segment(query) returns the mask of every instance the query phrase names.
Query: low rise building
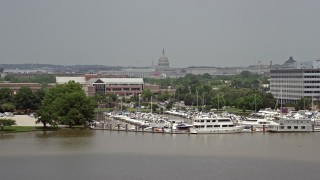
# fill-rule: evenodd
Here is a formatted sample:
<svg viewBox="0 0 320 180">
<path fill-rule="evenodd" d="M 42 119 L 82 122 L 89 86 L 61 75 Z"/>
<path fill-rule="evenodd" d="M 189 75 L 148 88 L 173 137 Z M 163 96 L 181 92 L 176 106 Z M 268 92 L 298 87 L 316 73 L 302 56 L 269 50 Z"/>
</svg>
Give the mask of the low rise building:
<svg viewBox="0 0 320 180">
<path fill-rule="evenodd" d="M 74 81 L 75 82 L 80 83 L 87 96 L 93 96 L 97 93 L 104 94 L 116 94 L 120 96 L 128 96 L 141 94 L 144 89 L 150 89 L 153 94 L 158 94 L 166 90 L 160 89 L 159 85 L 150 84 L 146 84 L 143 79 L 144 78 L 97 78 L 92 74 L 91 73 L 90 77 L 86 74 L 85 76 L 79 77 L 56 77 L 56 84 L 64 84 L 70 81 Z M 174 93 L 175 89 L 166 89 L 170 93 Z"/>
</svg>

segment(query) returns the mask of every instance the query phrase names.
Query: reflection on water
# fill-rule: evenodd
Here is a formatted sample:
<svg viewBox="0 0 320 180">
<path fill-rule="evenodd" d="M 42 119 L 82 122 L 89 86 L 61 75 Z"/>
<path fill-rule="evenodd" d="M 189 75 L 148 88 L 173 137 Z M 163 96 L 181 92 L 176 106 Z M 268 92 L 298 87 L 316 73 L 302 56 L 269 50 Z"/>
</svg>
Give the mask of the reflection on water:
<svg viewBox="0 0 320 180">
<path fill-rule="evenodd" d="M 17 138 L 16 137 L 15 133 L 0 133 L 0 140 L 11 139 Z"/>
<path fill-rule="evenodd" d="M 92 146 L 92 142 L 91 138 L 94 134 L 94 132 L 89 130 L 81 129 L 76 129 L 76 128 L 71 130 L 69 129 L 63 129 L 55 131 L 47 131 L 39 132 L 35 134 L 36 138 L 35 139 L 39 148 L 45 149 L 54 147 L 54 149 L 65 151 L 81 151 L 85 149 L 90 149 Z"/>
<path fill-rule="evenodd" d="M 25 155 L 29 154 L 31 155 L 45 153 L 64 153 L 81 151 L 85 150 L 89 150 L 92 146 L 92 139 L 95 133 L 94 131 L 83 129 L 78 129 L 65 129 L 49 131 L 41 131 L 22 133 L 17 133 L 3 134 L 0 138 L 0 142 L 4 145 L 0 147 L 0 155 L 19 155 L 23 154 Z"/>
<path fill-rule="evenodd" d="M 305 178 L 317 180 L 318 165 L 320 161 L 318 154 L 320 147 L 320 133 L 285 133 L 281 134 L 259 133 L 204 135 L 186 135 L 142 133 L 76 129 L 63 129 L 57 131 L 35 132 L 21 133 L 0 135 L 0 156 L 1 160 L 0 167 L 0 173 L 4 179 L 37 179 L 122 179 L 231 179 L 299 179 Z M 37 167 L 37 175 L 31 174 Z"/>
<path fill-rule="evenodd" d="M 94 135 L 94 131 L 89 130 L 81 128 L 75 128 L 71 129 L 64 129 L 48 131 L 44 131 L 42 132 L 36 133 L 37 137 L 42 138 L 76 138 L 89 137 Z"/>
</svg>

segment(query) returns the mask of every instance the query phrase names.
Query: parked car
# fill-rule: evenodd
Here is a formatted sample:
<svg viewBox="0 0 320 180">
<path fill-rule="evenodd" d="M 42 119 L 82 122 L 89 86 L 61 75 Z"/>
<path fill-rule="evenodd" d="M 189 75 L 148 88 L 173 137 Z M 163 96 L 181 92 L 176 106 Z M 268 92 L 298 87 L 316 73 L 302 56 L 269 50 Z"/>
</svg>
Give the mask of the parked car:
<svg viewBox="0 0 320 180">
<path fill-rule="evenodd" d="M 11 117 L 15 115 L 11 112 L 4 112 L 4 115 L 7 116 Z"/>
</svg>

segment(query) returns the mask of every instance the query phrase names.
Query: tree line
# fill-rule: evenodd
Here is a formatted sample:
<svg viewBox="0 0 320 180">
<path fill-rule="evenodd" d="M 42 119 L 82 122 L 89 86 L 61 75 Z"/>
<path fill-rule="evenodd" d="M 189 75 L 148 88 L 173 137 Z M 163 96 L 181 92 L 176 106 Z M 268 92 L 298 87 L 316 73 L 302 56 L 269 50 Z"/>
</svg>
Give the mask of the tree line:
<svg viewBox="0 0 320 180">
<path fill-rule="evenodd" d="M 0 78 L 0 81 L 7 81 L 13 83 L 37 83 L 41 84 L 44 88 L 50 83 L 55 83 L 55 80 L 56 76 L 52 74 L 36 74 L 32 76 L 21 76 L 13 74 L 9 74 L 2 78 Z"/>
<path fill-rule="evenodd" d="M 197 106 L 201 108 L 205 107 L 209 111 L 211 108 L 220 109 L 225 106 L 230 106 L 245 110 L 258 110 L 264 108 L 276 108 L 277 104 L 275 99 L 272 94 L 268 92 L 268 90 L 261 85 L 268 82 L 268 77 L 252 74 L 246 70 L 237 75 L 220 76 L 214 77 L 208 74 L 200 75 L 195 75 L 189 74 L 184 77 L 180 78 L 154 79 L 145 79 L 149 83 L 159 84 L 163 88 L 171 87 L 176 89 L 175 95 L 169 96 L 162 94 L 156 98 L 175 101 L 184 101 L 185 105 L 190 106 Z"/>
</svg>

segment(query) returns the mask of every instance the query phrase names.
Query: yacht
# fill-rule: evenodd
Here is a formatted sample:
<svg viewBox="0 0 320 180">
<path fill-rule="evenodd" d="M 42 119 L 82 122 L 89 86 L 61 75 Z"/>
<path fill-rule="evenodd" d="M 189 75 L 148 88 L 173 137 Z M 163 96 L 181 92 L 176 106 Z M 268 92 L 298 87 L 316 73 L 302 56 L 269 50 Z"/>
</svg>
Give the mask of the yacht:
<svg viewBox="0 0 320 180">
<path fill-rule="evenodd" d="M 247 127 L 249 127 L 251 130 L 251 125 L 255 131 L 263 131 L 263 127 L 264 128 L 266 129 L 270 127 L 268 126 L 275 125 L 279 124 L 271 120 L 265 119 L 256 118 L 252 118 L 248 117 L 249 118 L 246 118 L 240 122 L 240 125 Z"/>
<path fill-rule="evenodd" d="M 313 121 L 312 123 L 311 119 L 297 119 L 287 118 L 284 118 L 280 119 L 278 124 L 276 125 L 270 125 L 268 129 L 269 132 L 309 132 L 313 131 Z"/>
<path fill-rule="evenodd" d="M 243 128 L 243 126 L 237 126 L 232 122 L 230 118 L 225 117 L 221 117 L 213 114 L 208 114 L 210 115 L 200 115 L 194 118 L 192 125 L 193 125 L 190 129 L 190 133 L 193 134 L 212 134 L 231 133 L 235 133 L 242 132 Z"/>
</svg>

